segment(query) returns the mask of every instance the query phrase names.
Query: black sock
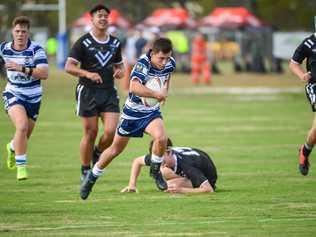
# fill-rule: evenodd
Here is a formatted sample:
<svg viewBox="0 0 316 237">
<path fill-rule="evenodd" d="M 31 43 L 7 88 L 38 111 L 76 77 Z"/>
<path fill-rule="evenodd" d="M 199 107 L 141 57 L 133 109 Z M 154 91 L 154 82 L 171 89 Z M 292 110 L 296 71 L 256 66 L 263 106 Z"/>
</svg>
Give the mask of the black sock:
<svg viewBox="0 0 316 237">
<path fill-rule="evenodd" d="M 303 147 L 303 152 L 304 156 L 308 157 L 312 151 L 313 147 L 314 146 L 311 146 L 305 143 Z"/>
<path fill-rule="evenodd" d="M 86 165 L 82 165 L 81 168 L 81 173 L 83 174 L 90 170 L 91 169 L 90 165 L 84 166 Z"/>
<path fill-rule="evenodd" d="M 93 153 L 97 156 L 100 156 L 102 152 L 95 146 L 94 149 Z"/>
</svg>

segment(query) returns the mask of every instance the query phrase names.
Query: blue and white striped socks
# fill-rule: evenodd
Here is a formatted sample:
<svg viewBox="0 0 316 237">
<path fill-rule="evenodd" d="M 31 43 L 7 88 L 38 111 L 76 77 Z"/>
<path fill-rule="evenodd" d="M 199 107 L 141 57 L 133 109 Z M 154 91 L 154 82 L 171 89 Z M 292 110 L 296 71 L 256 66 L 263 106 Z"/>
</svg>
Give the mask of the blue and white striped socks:
<svg viewBox="0 0 316 237">
<path fill-rule="evenodd" d="M 22 154 L 24 155 L 15 155 L 16 165 L 17 166 L 25 166 L 27 163 L 27 158 L 26 154 Z"/>
</svg>

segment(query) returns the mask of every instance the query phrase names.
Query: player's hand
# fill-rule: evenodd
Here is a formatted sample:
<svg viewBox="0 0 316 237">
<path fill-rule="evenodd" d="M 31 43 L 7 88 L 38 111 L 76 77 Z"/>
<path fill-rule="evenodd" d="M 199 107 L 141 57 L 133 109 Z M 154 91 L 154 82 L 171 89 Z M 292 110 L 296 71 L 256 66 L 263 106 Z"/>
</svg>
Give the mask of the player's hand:
<svg viewBox="0 0 316 237">
<path fill-rule="evenodd" d="M 87 72 L 85 76 L 87 78 L 99 84 L 103 82 L 101 76 L 97 73 L 91 72 Z"/>
<path fill-rule="evenodd" d="M 127 193 L 125 192 L 132 193 L 138 193 L 138 189 L 137 191 L 136 187 L 131 188 L 131 187 L 128 186 L 124 188 L 119 192 L 123 193 Z"/>
<path fill-rule="evenodd" d="M 119 69 L 114 69 L 113 77 L 116 79 L 121 79 L 124 75 L 124 71 L 122 69 L 118 68 Z"/>
<path fill-rule="evenodd" d="M 7 61 L 5 64 L 6 69 L 10 71 L 18 71 L 22 72 L 22 69 L 23 65 L 18 64 L 12 61 Z"/>
<path fill-rule="evenodd" d="M 304 76 L 300 79 L 305 82 L 309 82 L 309 81 L 312 77 L 311 73 L 309 72 L 306 73 L 302 75 Z"/>
<path fill-rule="evenodd" d="M 157 92 L 156 97 L 156 99 L 160 102 L 165 103 L 163 102 L 167 99 L 168 93 L 168 91 L 166 87 L 164 86 L 161 90 Z"/>
</svg>

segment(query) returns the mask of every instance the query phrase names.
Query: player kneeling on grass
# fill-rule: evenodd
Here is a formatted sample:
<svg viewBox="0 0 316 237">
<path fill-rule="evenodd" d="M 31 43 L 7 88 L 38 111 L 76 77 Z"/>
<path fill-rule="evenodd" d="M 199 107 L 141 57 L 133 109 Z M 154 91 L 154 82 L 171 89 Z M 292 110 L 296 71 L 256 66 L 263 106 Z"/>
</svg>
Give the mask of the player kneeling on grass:
<svg viewBox="0 0 316 237">
<path fill-rule="evenodd" d="M 167 185 L 160 172 L 160 168 L 167 145 L 167 138 L 165 129 L 160 110 L 160 103 L 165 101 L 167 97 L 170 75 L 175 70 L 175 60 L 171 57 L 172 51 L 172 44 L 170 40 L 166 38 L 160 38 L 154 41 L 152 49 L 145 55 L 141 56 L 131 72 L 130 81 L 129 95 L 125 103 L 121 116 L 121 120 L 117 129 L 112 145 L 102 153 L 99 160 L 83 181 L 80 190 L 80 195 L 82 199 L 86 199 L 89 195 L 98 177 L 100 177 L 104 171 L 105 167 L 109 165 L 113 159 L 119 155 L 125 148 L 129 141 L 130 137 L 142 137 L 144 133 L 148 134 L 154 139 L 151 157 L 151 165 L 150 174 L 155 180 L 157 187 L 161 190 L 167 189 Z M 147 82 L 153 80 L 159 80 L 162 87 L 160 91 L 152 90 L 145 86 Z M 144 104 L 142 97 L 156 98 L 159 103 L 153 106 L 148 106 Z"/>
<path fill-rule="evenodd" d="M 172 143 L 170 139 L 168 139 L 167 148 L 163 158 L 164 159 L 163 164 L 161 167 L 161 172 L 163 176 L 167 181 L 168 189 L 165 191 L 172 193 L 195 193 L 214 192 L 216 187 L 215 185 L 217 178 L 217 173 L 215 165 L 209 156 L 204 152 L 198 149 L 187 147 L 172 147 Z M 140 173 L 142 166 L 150 166 L 151 162 L 150 155 L 146 155 L 134 159 L 131 170 L 129 185 L 120 191 L 123 192 L 135 192 L 137 191 L 136 187 L 137 179 Z M 152 146 L 153 142 L 150 142 L 149 153 L 151 155 Z"/>
</svg>

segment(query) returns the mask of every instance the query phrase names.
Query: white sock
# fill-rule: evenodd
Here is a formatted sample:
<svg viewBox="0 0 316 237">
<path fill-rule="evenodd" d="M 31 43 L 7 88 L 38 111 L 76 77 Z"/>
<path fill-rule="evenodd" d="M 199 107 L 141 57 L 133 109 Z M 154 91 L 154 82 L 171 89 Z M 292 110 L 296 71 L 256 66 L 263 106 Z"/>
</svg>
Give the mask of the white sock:
<svg viewBox="0 0 316 237">
<path fill-rule="evenodd" d="M 14 147 L 13 143 L 14 144 L 13 138 L 10 143 L 10 149 L 13 151 L 15 151 Z"/>
<path fill-rule="evenodd" d="M 154 163 L 162 163 L 163 159 L 163 157 L 158 156 L 152 153 L 151 156 L 151 161 Z"/>
<path fill-rule="evenodd" d="M 100 169 L 96 166 L 98 165 L 94 165 L 93 170 L 92 168 L 92 173 L 95 177 L 99 177 L 102 176 L 103 172 L 104 174 L 105 169 Z"/>
<path fill-rule="evenodd" d="M 24 155 L 15 155 L 16 165 L 19 166 L 25 166 L 27 163 L 27 158 L 26 154 L 22 154 Z"/>
</svg>

